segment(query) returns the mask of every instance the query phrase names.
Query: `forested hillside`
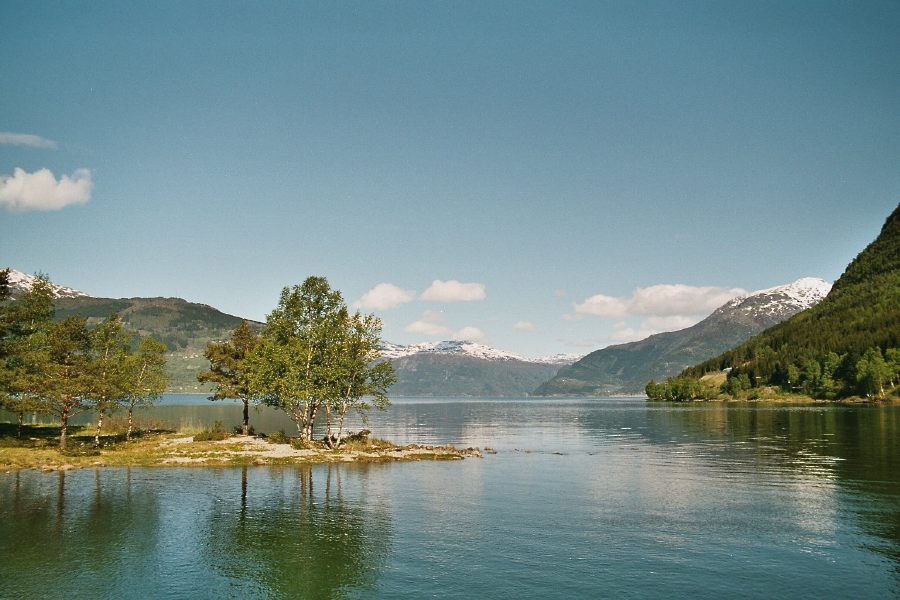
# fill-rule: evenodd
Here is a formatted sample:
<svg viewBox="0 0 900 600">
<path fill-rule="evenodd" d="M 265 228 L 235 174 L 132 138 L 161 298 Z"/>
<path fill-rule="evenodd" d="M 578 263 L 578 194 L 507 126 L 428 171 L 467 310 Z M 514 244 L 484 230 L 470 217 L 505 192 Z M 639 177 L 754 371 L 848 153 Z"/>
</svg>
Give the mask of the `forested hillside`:
<svg viewBox="0 0 900 600">
<path fill-rule="evenodd" d="M 819 304 L 762 333 L 733 349 L 684 371 L 683 376 L 695 379 L 709 373 L 730 369 L 726 386 L 732 391 L 769 386 L 825 398 L 831 398 L 857 394 L 879 396 L 884 388 L 898 383 L 897 349 L 900 345 L 900 206 L 888 218 L 877 238 L 852 261 L 826 298 Z"/>
</svg>

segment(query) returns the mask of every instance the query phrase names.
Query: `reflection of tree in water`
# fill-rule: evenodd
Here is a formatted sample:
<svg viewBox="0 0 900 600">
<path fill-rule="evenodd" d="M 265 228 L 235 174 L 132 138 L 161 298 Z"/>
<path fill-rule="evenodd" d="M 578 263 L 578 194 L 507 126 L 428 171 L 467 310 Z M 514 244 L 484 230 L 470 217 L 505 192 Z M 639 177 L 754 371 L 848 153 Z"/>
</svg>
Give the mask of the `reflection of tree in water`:
<svg viewBox="0 0 900 600">
<path fill-rule="evenodd" d="M 697 445 L 699 463 L 709 458 L 709 465 L 730 465 L 736 462 L 753 462 L 756 470 L 772 470 L 789 475 L 825 476 L 838 482 L 849 495 L 846 502 L 853 501 L 853 508 L 861 517 L 860 526 L 882 543 L 875 543 L 870 549 L 888 556 L 900 572 L 900 408 L 893 406 L 836 407 L 776 407 L 764 405 L 757 407 L 702 406 L 672 406 L 670 410 L 647 410 L 647 429 L 641 430 L 642 436 L 656 446 Z M 733 442 L 751 442 L 738 448 Z"/>
<path fill-rule="evenodd" d="M 30 472 L 17 472 L 9 476 L 0 491 L 0 565 L 1 595 L 7 594 L 11 597 L 57 597 L 73 590 L 86 597 L 100 597 L 110 592 L 110 586 L 128 574 L 121 573 L 122 565 L 129 563 L 128 557 L 150 556 L 156 542 L 159 523 L 159 510 L 156 497 L 151 494 L 131 494 L 130 474 L 126 471 L 105 471 L 99 469 L 46 475 Z"/>
<path fill-rule="evenodd" d="M 329 465 L 320 467 L 303 466 L 296 469 L 252 469 L 243 468 L 241 475 L 241 504 L 239 508 L 225 507 L 212 513 L 209 527 L 211 562 L 219 566 L 220 572 L 245 586 L 251 581 L 259 586 L 264 595 L 295 598 L 340 598 L 353 591 L 371 588 L 383 568 L 390 549 L 390 520 L 386 511 L 344 498 L 341 478 L 347 474 L 344 466 Z M 286 485 L 279 485 L 277 481 L 260 481 L 269 475 L 282 479 Z"/>
</svg>

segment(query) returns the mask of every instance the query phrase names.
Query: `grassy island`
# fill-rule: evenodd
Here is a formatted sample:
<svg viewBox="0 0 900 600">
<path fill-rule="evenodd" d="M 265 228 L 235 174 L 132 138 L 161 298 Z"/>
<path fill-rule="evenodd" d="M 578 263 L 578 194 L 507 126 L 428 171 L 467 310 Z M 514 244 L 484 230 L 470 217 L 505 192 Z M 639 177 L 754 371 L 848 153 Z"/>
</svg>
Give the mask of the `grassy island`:
<svg viewBox="0 0 900 600">
<path fill-rule="evenodd" d="M 0 423 L 0 471 L 20 469 L 36 469 L 48 471 L 93 467 L 143 466 L 147 467 L 273 465 L 348 462 L 383 462 L 433 460 L 453 460 L 482 456 L 478 448 L 458 449 L 452 446 L 397 445 L 387 441 L 361 434 L 337 449 L 330 449 L 322 442 L 301 442 L 297 439 L 276 434 L 269 437 L 231 434 L 214 431 L 193 432 L 158 429 L 140 431 L 127 441 L 123 432 L 111 432 L 104 436 L 99 447 L 95 447 L 93 431 L 88 427 L 72 427 L 69 447 L 61 452 L 56 443 L 60 427 L 51 425 L 23 426 L 21 437 L 16 437 L 16 424 Z"/>
</svg>

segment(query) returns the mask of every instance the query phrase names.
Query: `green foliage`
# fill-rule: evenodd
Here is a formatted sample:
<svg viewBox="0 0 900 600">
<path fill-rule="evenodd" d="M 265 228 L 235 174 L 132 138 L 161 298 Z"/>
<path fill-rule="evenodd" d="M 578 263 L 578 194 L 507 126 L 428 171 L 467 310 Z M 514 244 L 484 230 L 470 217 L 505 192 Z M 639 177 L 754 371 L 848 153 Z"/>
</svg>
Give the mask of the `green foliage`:
<svg viewBox="0 0 900 600">
<path fill-rule="evenodd" d="M 676 401 L 707 400 L 714 399 L 719 391 L 714 387 L 694 378 L 682 377 L 673 377 L 660 384 L 651 380 L 644 390 L 650 400 L 663 401 Z"/>
<path fill-rule="evenodd" d="M 891 370 L 887 362 L 885 361 L 880 349 L 876 348 L 869 348 L 856 364 L 856 380 L 859 386 L 859 391 L 867 397 L 874 396 L 880 398 L 885 398 L 885 393 L 884 385 L 890 380 Z"/>
<path fill-rule="evenodd" d="M 889 383 L 898 379 L 894 354 L 886 360 L 882 354 L 900 347 L 900 206 L 887 219 L 878 237 L 853 260 L 822 302 L 769 329 L 731 350 L 684 371 L 682 375 L 695 378 L 726 369 L 747 374 L 756 385 L 778 386 L 790 392 L 800 392 L 823 398 L 833 398 L 860 393 L 882 396 L 879 381 Z M 859 360 L 867 355 L 861 376 Z M 883 364 L 872 353 L 876 348 Z"/>
<path fill-rule="evenodd" d="M 228 436 L 221 421 L 216 421 L 211 428 L 203 430 L 193 437 L 193 442 L 206 441 L 220 441 L 226 439 Z"/>
<path fill-rule="evenodd" d="M 290 443 L 290 439 L 282 429 L 277 432 L 272 433 L 267 436 L 267 442 L 274 444 L 286 444 Z"/>
<path fill-rule="evenodd" d="M 393 379 L 390 363 L 379 362 L 378 337 L 381 325 L 375 317 L 349 314 L 340 292 L 332 289 L 324 277 L 309 277 L 301 285 L 283 289 L 277 308 L 270 313 L 259 341 L 245 362 L 246 382 L 249 393 L 282 410 L 296 423 L 301 443 L 311 441 L 313 425 L 319 410 L 324 405 L 331 437 L 332 416 L 341 421 L 350 408 L 365 411 L 369 405 L 361 400 L 364 395 L 371 396 L 376 407 L 383 408 L 388 404 L 386 391 Z"/>
<path fill-rule="evenodd" d="M 258 335 L 252 330 L 248 321 L 244 321 L 233 331 L 230 339 L 222 342 L 209 342 L 204 354 L 210 364 L 210 370 L 201 372 L 197 376 L 198 381 L 215 384 L 215 391 L 209 400 L 220 400 L 228 398 L 241 399 L 244 405 L 242 430 L 245 435 L 249 433 L 249 415 L 248 406 L 252 395 L 247 385 L 245 373 L 245 362 L 258 342 Z"/>
<path fill-rule="evenodd" d="M 61 319 L 73 315 L 86 317 L 90 326 L 95 325 L 108 315 L 114 312 L 120 315 L 125 326 L 143 336 L 153 337 L 167 346 L 166 369 L 170 377 L 169 391 L 213 391 L 213 385 L 198 383 L 196 376 L 198 371 L 208 368 L 203 359 L 203 353 L 209 343 L 226 339 L 243 320 L 238 317 L 226 314 L 206 305 L 187 302 L 179 298 L 144 298 L 112 299 L 80 297 L 76 298 L 61 298 L 56 301 L 56 318 Z M 262 328 L 262 324 L 251 322 L 250 327 L 257 332 Z"/>
</svg>

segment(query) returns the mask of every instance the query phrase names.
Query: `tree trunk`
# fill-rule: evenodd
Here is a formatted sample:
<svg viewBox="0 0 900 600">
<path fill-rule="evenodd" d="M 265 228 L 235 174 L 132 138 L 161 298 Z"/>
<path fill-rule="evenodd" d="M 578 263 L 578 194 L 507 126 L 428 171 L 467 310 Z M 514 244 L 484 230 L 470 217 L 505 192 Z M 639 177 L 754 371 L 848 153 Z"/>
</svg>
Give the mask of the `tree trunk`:
<svg viewBox="0 0 900 600">
<path fill-rule="evenodd" d="M 243 417 L 242 434 L 245 436 L 249 435 L 249 399 L 245 398 L 242 398 L 243 404 Z"/>
<path fill-rule="evenodd" d="M 126 435 L 126 441 L 130 440 L 131 435 L 133 430 L 133 410 L 135 402 L 133 396 L 129 405 L 128 414 L 128 420 L 127 418 L 128 423 Z"/>
<path fill-rule="evenodd" d="M 68 409 L 64 409 L 61 416 L 61 420 L 62 424 L 61 428 L 60 437 L 59 448 L 64 451 L 67 447 L 67 440 L 68 416 Z"/>
<path fill-rule="evenodd" d="M 102 409 L 98 411 L 98 420 L 97 427 L 95 435 L 95 447 L 99 448 L 100 444 L 100 437 L 102 429 L 103 420 L 105 411 Z"/>
<path fill-rule="evenodd" d="M 17 438 L 21 438 L 24 418 L 24 411 L 19 411 L 17 417 Z"/>
</svg>

